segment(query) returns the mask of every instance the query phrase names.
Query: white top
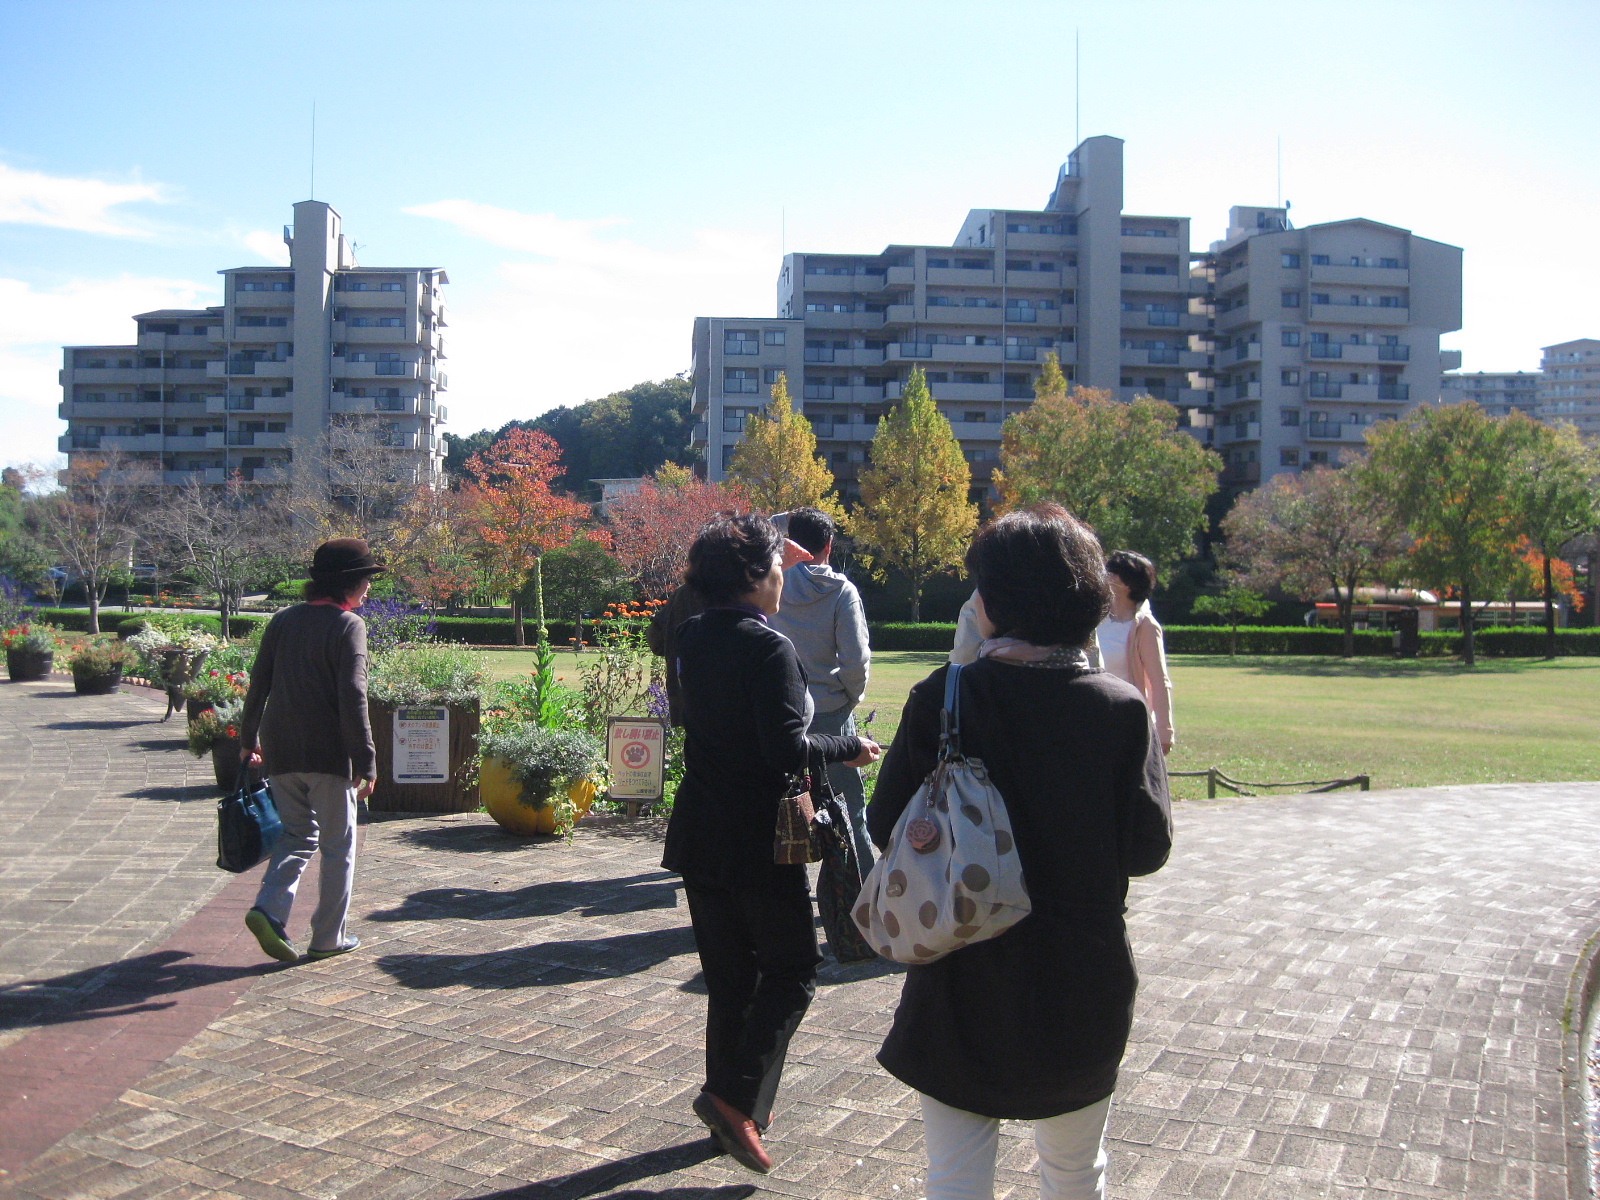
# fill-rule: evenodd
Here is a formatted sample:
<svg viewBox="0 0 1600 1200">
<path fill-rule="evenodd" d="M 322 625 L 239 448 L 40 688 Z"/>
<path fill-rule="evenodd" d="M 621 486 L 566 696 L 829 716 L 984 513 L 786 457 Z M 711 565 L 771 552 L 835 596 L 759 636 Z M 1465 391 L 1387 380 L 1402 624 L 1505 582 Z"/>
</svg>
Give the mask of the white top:
<svg viewBox="0 0 1600 1200">
<path fill-rule="evenodd" d="M 1103 667 L 1106 671 L 1132 683 L 1128 652 L 1128 642 L 1136 620 L 1119 621 L 1109 616 L 1099 624 L 1096 632 Z"/>
</svg>

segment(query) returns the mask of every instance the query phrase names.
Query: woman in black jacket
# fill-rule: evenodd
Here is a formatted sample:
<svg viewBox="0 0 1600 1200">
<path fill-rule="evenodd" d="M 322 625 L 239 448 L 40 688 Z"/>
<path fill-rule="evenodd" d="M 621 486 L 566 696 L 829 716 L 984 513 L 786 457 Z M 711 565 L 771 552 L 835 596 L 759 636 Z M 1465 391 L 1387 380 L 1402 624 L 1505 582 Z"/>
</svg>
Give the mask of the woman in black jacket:
<svg viewBox="0 0 1600 1200">
<path fill-rule="evenodd" d="M 999 1120 L 1032 1120 L 1040 1162 L 1042 1200 L 1103 1197 L 1105 1121 L 1129 1031 L 1137 979 L 1123 921 L 1129 876 L 1152 873 L 1165 863 L 1172 839 L 1164 760 L 1142 695 L 1128 683 L 1090 667 L 1083 648 L 1110 604 L 1102 554 L 1094 534 L 1055 504 L 1009 513 L 979 533 L 966 559 L 978 593 L 979 659 L 962 673 L 962 748 L 983 763 L 1005 801 L 1032 906 L 1031 914 L 995 938 L 966 946 L 931 964 L 908 967 L 899 1008 L 878 1060 L 889 1072 L 921 1093 L 929 1166 L 926 1200 L 965 1200 L 992 1195 Z M 867 813 L 872 841 L 884 848 L 909 800 L 936 763 L 945 666 L 913 688 Z"/>
<path fill-rule="evenodd" d="M 814 749 L 826 760 L 865 766 L 879 758 L 879 748 L 867 738 L 807 734 L 812 709 L 805 675 L 791 643 L 766 623 L 778 609 L 783 588 L 782 539 L 769 520 L 753 515 L 718 520 L 703 530 L 690 550 L 686 581 L 707 603 L 707 611 L 685 622 L 675 636 L 685 735 L 685 769 L 668 827 L 663 866 L 682 875 L 708 994 L 706 1083 L 693 1108 L 734 1158 L 763 1174 L 773 1165 L 760 1140 L 769 1121 L 787 1046 L 814 994 L 818 955 L 805 866 L 773 862 L 779 803 Z"/>
</svg>

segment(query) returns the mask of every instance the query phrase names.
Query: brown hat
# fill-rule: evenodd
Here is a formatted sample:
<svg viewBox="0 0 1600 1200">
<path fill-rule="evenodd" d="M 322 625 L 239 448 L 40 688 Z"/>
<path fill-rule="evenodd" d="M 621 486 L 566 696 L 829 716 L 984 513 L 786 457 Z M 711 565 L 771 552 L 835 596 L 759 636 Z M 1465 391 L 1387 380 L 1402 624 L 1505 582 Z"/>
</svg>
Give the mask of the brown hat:
<svg viewBox="0 0 1600 1200">
<path fill-rule="evenodd" d="M 387 566 L 375 558 L 365 540 L 356 538 L 338 538 L 322 543 L 315 551 L 310 571 L 312 578 L 328 580 L 346 577 L 352 578 L 386 572 Z"/>
</svg>

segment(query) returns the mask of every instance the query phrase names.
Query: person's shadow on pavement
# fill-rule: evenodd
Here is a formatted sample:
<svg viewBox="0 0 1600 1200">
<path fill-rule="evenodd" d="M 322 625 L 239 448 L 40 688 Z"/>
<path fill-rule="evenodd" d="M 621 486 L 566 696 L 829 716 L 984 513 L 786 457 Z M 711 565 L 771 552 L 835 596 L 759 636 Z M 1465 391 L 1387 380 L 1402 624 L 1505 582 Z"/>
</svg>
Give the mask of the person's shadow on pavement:
<svg viewBox="0 0 1600 1200">
<path fill-rule="evenodd" d="M 568 881 L 543 882 L 505 891 L 459 887 L 429 889 L 410 894 L 396 908 L 371 912 L 366 919 L 373 921 L 408 921 L 437 919 L 512 920 L 579 911 L 583 917 L 676 908 L 681 880 L 667 872 L 652 872 L 614 879 L 578 882 Z"/>
<path fill-rule="evenodd" d="M 187 961 L 193 957 L 185 951 L 172 950 L 151 953 L 42 980 L 28 980 L 0 987 L 0 1030 L 67 1023 L 169 1008 L 176 1001 L 154 1002 L 155 998 L 215 983 L 282 969 L 286 964 L 269 963 L 240 966 L 219 966 Z"/>
<path fill-rule="evenodd" d="M 375 964 L 405 987 L 419 989 L 465 986 L 488 990 L 561 985 L 595 978 L 616 977 L 642 972 L 671 958 L 695 952 L 693 933 L 688 926 L 590 939 L 550 942 L 529 946 L 471 954 L 404 954 L 379 957 Z"/>
<path fill-rule="evenodd" d="M 662 1190 L 630 1190 L 612 1193 L 610 1189 L 692 1166 L 723 1154 L 722 1148 L 710 1138 L 634 1155 L 579 1172 L 477 1197 L 476 1200 L 579 1200 L 607 1191 L 606 1200 L 742 1200 L 756 1192 L 754 1185 L 679 1187 Z"/>
</svg>

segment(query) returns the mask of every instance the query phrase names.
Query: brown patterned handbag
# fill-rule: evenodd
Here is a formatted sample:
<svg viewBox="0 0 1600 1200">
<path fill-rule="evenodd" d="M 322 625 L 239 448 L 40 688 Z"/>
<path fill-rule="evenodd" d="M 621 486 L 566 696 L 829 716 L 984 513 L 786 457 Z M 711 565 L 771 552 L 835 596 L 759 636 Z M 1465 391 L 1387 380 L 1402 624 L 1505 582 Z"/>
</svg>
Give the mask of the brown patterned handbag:
<svg viewBox="0 0 1600 1200">
<path fill-rule="evenodd" d="M 815 811 L 808 772 L 803 771 L 792 779 L 788 793 L 779 801 L 774 846 L 774 862 L 778 864 L 805 864 L 819 861 L 821 854 L 814 831 Z"/>
</svg>

